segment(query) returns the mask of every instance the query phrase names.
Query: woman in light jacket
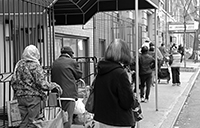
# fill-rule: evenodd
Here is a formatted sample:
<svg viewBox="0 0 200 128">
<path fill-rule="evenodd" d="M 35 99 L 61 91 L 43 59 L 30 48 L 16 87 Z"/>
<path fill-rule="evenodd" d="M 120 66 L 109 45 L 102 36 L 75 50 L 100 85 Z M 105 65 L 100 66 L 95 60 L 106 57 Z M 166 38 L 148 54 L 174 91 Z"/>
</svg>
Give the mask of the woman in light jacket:
<svg viewBox="0 0 200 128">
<path fill-rule="evenodd" d="M 180 86 L 180 82 L 181 84 L 180 79 L 180 73 L 181 59 L 181 55 L 177 50 L 177 48 L 173 47 L 172 50 L 173 61 L 171 65 L 172 79 L 172 86 Z"/>
</svg>

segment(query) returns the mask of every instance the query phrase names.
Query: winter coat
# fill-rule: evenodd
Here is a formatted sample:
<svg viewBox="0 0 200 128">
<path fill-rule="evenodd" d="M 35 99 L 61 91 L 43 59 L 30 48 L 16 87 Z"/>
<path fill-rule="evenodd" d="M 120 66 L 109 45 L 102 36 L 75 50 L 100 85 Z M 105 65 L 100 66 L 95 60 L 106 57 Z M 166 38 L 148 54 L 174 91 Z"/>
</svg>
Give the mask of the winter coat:
<svg viewBox="0 0 200 128">
<path fill-rule="evenodd" d="M 94 102 L 94 120 L 108 125 L 115 126 L 123 127 L 126 126 L 131 126 L 135 123 L 134 118 L 132 115 L 131 106 L 133 105 L 135 97 L 134 97 L 128 77 L 128 76 L 122 65 L 120 63 L 108 61 L 100 61 L 98 64 L 98 74 L 96 77 L 96 82 L 94 86 L 94 95 L 95 93 Z"/>
<path fill-rule="evenodd" d="M 151 74 L 153 70 L 155 67 L 155 60 L 152 56 L 147 53 L 145 54 L 141 54 L 139 57 L 139 75 Z"/>
<path fill-rule="evenodd" d="M 60 85 L 63 90 L 63 95 L 62 93 L 61 97 L 66 98 L 70 98 L 77 99 L 78 97 L 78 89 L 76 84 L 76 80 L 80 79 L 82 77 L 82 73 L 76 61 L 69 56 L 67 55 L 61 55 L 59 58 L 54 61 L 52 66 L 51 73 L 51 81 L 54 82 L 55 82 Z"/>
<path fill-rule="evenodd" d="M 181 54 L 177 52 L 172 54 L 173 58 L 173 63 L 172 61 L 171 67 L 180 67 L 181 65 Z"/>
</svg>

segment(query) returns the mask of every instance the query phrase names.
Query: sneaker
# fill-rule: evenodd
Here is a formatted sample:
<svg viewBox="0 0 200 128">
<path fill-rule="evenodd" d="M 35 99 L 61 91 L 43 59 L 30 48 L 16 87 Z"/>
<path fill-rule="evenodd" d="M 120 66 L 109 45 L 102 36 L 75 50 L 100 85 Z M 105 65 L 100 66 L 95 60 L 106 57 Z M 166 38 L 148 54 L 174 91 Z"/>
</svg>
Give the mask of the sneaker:
<svg viewBox="0 0 200 128">
<path fill-rule="evenodd" d="M 172 86 L 176 86 L 178 84 L 174 83 L 173 82 Z"/>
<path fill-rule="evenodd" d="M 143 98 L 141 98 L 141 102 L 145 102 L 145 99 Z"/>
<path fill-rule="evenodd" d="M 177 83 L 177 86 L 180 86 L 181 83 Z"/>
</svg>

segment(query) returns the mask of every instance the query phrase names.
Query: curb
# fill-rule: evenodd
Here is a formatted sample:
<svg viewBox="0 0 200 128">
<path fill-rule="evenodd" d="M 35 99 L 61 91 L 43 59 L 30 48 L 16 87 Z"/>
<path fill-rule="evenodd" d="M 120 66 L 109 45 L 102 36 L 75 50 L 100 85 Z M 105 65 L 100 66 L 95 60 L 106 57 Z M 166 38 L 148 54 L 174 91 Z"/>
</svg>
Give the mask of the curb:
<svg viewBox="0 0 200 128">
<path fill-rule="evenodd" d="M 163 121 L 162 126 L 161 124 L 160 128 L 173 128 L 174 124 L 175 124 L 178 117 L 185 103 L 185 101 L 186 101 L 190 91 L 191 91 L 192 88 L 194 84 L 196 79 L 200 72 L 200 67 L 195 68 L 197 69 L 193 75 L 191 77 L 187 86 L 184 91 L 178 99 L 176 104 L 174 105 L 173 109 L 169 112 L 167 117 L 165 121 Z"/>
</svg>

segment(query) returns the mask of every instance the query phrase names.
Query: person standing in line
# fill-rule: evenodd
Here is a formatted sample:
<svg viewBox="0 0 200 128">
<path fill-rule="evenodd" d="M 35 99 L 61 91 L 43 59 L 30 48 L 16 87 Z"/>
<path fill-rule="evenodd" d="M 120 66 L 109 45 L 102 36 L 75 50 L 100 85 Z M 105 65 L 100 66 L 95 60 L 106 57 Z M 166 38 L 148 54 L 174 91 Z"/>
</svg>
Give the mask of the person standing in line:
<svg viewBox="0 0 200 128">
<path fill-rule="evenodd" d="M 155 46 L 149 38 L 147 37 L 142 45 L 142 46 L 139 50 L 140 54 L 141 52 L 141 48 L 144 46 L 146 46 L 149 50 L 152 45 L 157 53 L 157 57 L 159 60 L 163 60 L 163 56 L 161 52 L 158 47 L 155 47 Z"/>
<path fill-rule="evenodd" d="M 198 51 L 196 50 L 194 50 L 194 63 L 197 63 L 198 59 Z"/>
<path fill-rule="evenodd" d="M 178 52 L 181 54 L 181 58 L 180 62 L 184 61 L 183 60 L 184 54 L 185 51 L 184 48 L 182 44 L 181 43 L 178 47 Z"/>
<path fill-rule="evenodd" d="M 22 55 L 22 59 L 18 61 L 15 67 L 14 72 L 11 79 L 11 85 L 14 91 L 14 98 L 16 98 L 17 99 L 22 121 L 19 127 L 22 128 L 36 128 L 36 127 L 33 123 L 33 121 L 37 119 L 37 118 L 40 114 L 41 111 L 44 106 L 45 101 L 47 97 L 45 91 L 47 91 L 51 90 L 56 87 L 58 87 L 61 94 L 62 90 L 56 83 L 50 83 L 45 80 L 44 72 L 39 62 L 40 56 L 39 50 L 33 45 L 28 45 L 24 50 Z"/>
<path fill-rule="evenodd" d="M 168 53 L 164 43 L 161 43 L 161 46 L 159 48 L 160 51 L 163 56 L 164 62 L 167 62 L 167 58 L 169 55 L 169 53 Z"/>
<path fill-rule="evenodd" d="M 152 84 L 152 74 L 153 70 L 155 67 L 155 60 L 152 56 L 148 54 L 148 48 L 147 46 L 143 46 L 141 49 L 141 53 L 139 57 L 139 75 L 141 84 L 140 85 L 140 94 L 141 102 L 147 102 L 149 101 L 150 89 L 150 88 Z M 144 90 L 145 86 L 146 88 L 145 99 L 144 96 Z"/>
<path fill-rule="evenodd" d="M 180 86 L 181 82 L 180 81 L 180 73 L 181 59 L 181 55 L 178 51 L 176 47 L 172 47 L 171 50 L 172 48 L 171 52 L 172 50 L 173 61 L 171 65 L 172 79 L 172 86 Z"/>
<path fill-rule="evenodd" d="M 96 78 L 96 80 L 94 86 L 94 120 L 95 120 L 100 123 L 99 124 L 99 128 L 114 128 L 119 127 L 128 128 L 134 128 L 135 126 L 135 119 L 132 114 L 132 109 L 131 109 L 134 103 L 135 99 L 135 97 L 126 71 L 124 67 L 125 65 L 129 65 L 131 60 L 130 50 L 128 44 L 122 40 L 120 39 L 115 39 L 107 48 L 104 57 L 104 59 L 98 62 L 98 67 L 97 65 L 98 72 Z"/>
<path fill-rule="evenodd" d="M 63 94 L 61 96 L 61 102 L 63 110 L 68 112 L 68 122 L 64 124 L 64 128 L 70 128 L 72 123 L 73 118 L 73 114 L 75 106 L 75 102 L 78 98 L 78 88 L 76 84 L 76 81 L 82 77 L 82 72 L 79 68 L 79 66 L 77 62 L 73 59 L 73 55 L 74 53 L 72 49 L 70 47 L 66 46 L 61 48 L 61 53 L 60 57 L 53 62 L 51 72 L 51 81 L 54 82 L 55 82 L 60 85 L 63 90 Z"/>
<path fill-rule="evenodd" d="M 155 59 L 156 58 L 155 55 L 155 47 L 153 43 L 150 43 L 150 48 L 149 46 L 148 54 L 150 55 Z M 152 71 L 152 85 L 154 88 L 154 84 L 156 80 L 155 79 L 156 72 L 155 71 L 155 67 Z M 159 66 L 159 62 L 160 62 L 158 58 L 158 68 Z"/>
</svg>

